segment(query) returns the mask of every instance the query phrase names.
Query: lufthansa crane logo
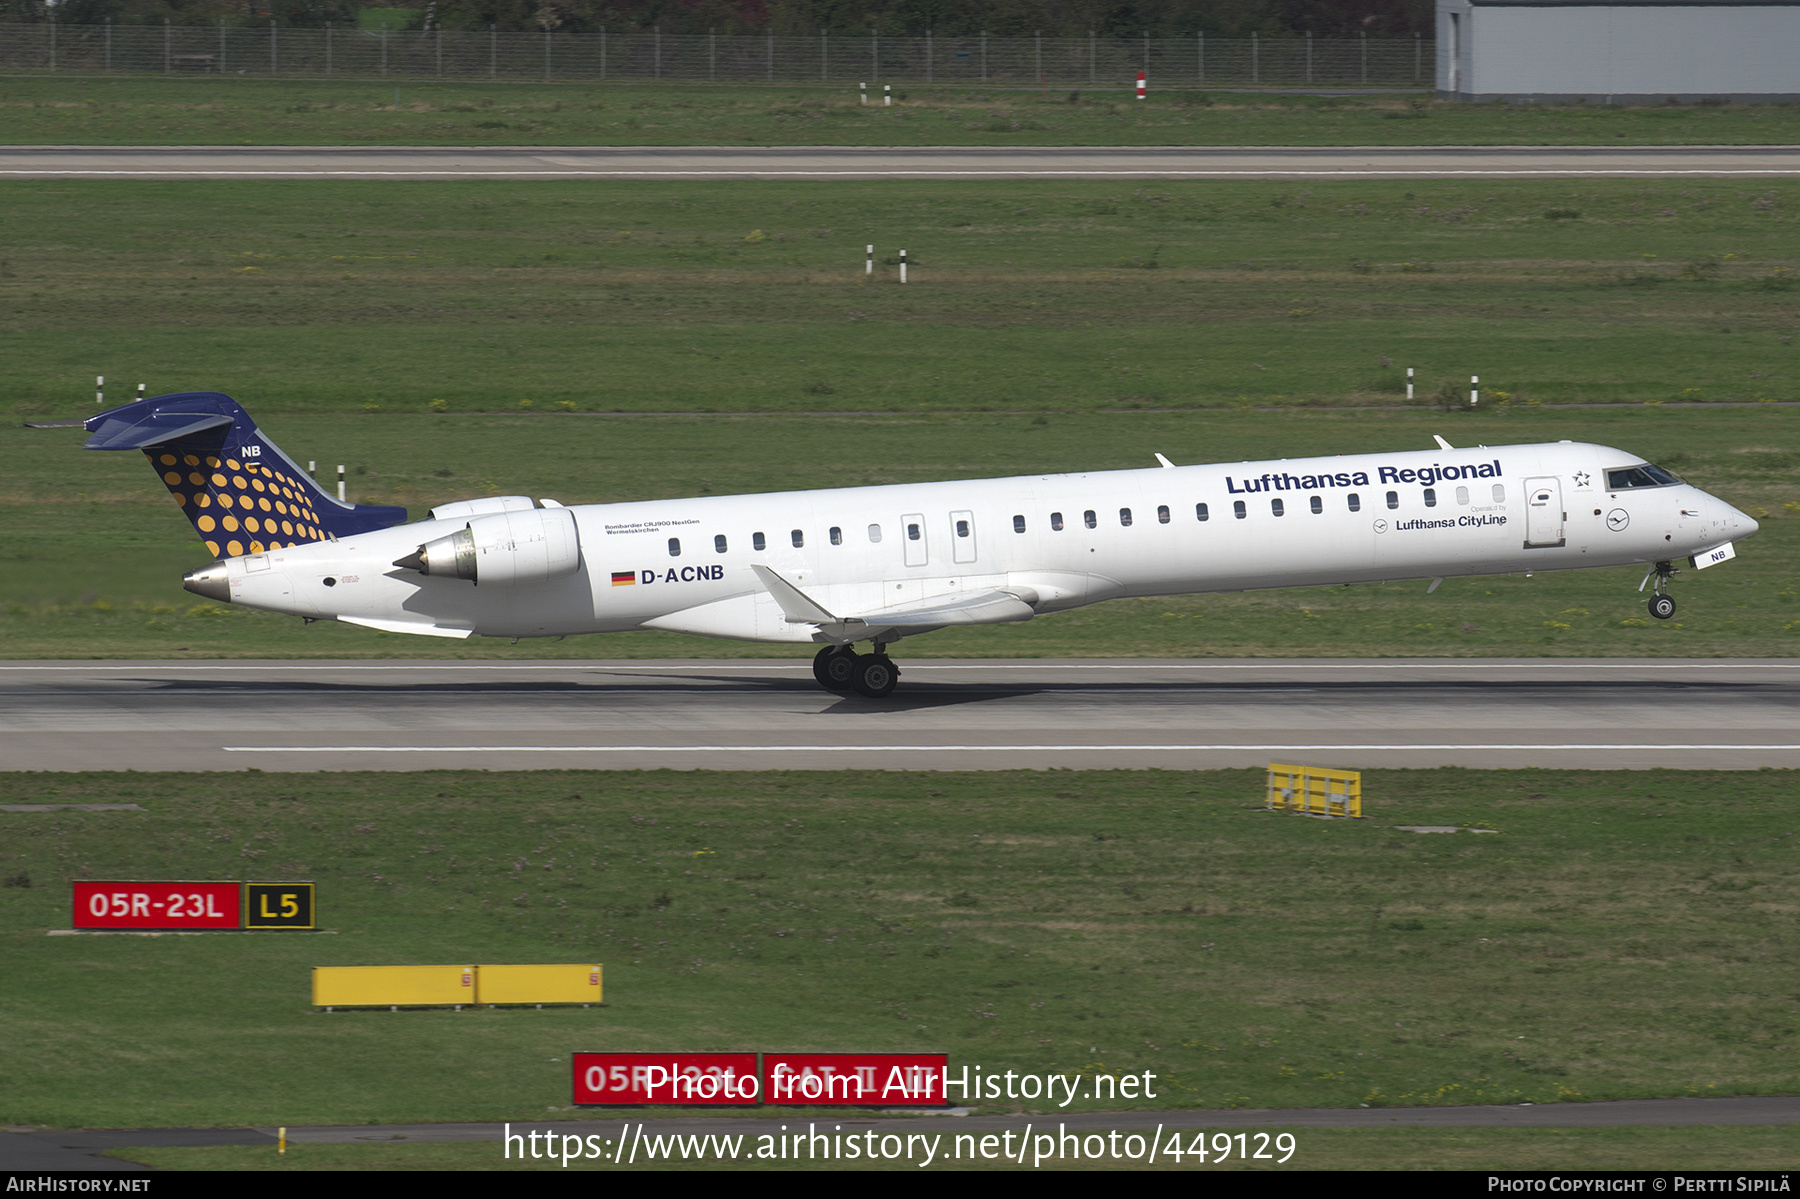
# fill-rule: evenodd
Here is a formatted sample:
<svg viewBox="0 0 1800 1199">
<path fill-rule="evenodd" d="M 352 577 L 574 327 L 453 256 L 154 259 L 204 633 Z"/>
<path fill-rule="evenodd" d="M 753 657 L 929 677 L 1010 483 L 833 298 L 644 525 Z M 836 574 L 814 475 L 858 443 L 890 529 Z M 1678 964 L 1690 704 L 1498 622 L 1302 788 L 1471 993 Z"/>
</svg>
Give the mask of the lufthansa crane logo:
<svg viewBox="0 0 1800 1199">
<path fill-rule="evenodd" d="M 1623 509 L 1616 508 L 1607 513 L 1605 520 L 1608 528 L 1616 532 L 1624 531 L 1630 523 L 1630 514 Z"/>
<path fill-rule="evenodd" d="M 1373 522 L 1373 529 L 1378 534 L 1385 533 L 1388 529 L 1388 522 L 1384 519 L 1378 519 Z"/>
</svg>

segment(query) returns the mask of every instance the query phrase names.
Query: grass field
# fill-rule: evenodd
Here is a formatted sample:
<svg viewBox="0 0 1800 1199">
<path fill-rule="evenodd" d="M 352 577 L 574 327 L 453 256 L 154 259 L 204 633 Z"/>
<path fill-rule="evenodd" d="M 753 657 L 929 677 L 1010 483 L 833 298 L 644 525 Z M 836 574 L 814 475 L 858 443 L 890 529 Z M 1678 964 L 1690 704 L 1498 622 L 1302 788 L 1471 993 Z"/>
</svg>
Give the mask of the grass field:
<svg viewBox="0 0 1800 1199">
<path fill-rule="evenodd" d="M 0 80 L 0 105 L 12 144 L 871 145 L 1476 145 L 1791 144 L 1800 140 L 1800 111 L 1793 105 L 1667 105 L 1650 107 L 1459 104 L 1435 101 L 1427 94 L 1318 97 L 1196 90 L 1156 90 L 1142 103 L 1120 90 L 972 89 L 897 85 L 895 107 L 861 106 L 855 86 L 779 87 L 679 84 L 384 83 L 373 81 L 16 77 Z"/>
<path fill-rule="evenodd" d="M 9 405 L 22 416 L 92 412 L 94 376 L 108 376 L 115 401 L 140 381 L 154 393 L 210 386 L 264 410 L 837 411 L 1175 409 L 1237 406 L 1365 406 L 1403 401 L 1406 367 L 1416 367 L 1421 400 L 1480 376 L 1490 404 L 1795 400 L 1794 335 L 1799 328 L 1795 185 L 1762 181 L 1494 181 L 1316 183 L 689 183 L 19 182 L 0 195 L 0 218 L 12 232 L 0 257 L 0 349 L 7 355 Z M 886 263 L 904 247 L 914 266 L 906 287 Z M 873 278 L 862 273 L 866 243 L 884 259 Z"/>
<path fill-rule="evenodd" d="M 1043 1168 L 1105 1170 L 1158 1168 L 1172 1170 L 1478 1170 L 1783 1170 L 1794 1162 L 1793 1133 L 1789 1127 L 1750 1127 L 1568 1129 L 1296 1129 L 1296 1153 L 1286 1165 L 1255 1162 L 1160 1163 L 1153 1167 L 1121 1161 L 1046 1160 Z M 271 1148 L 230 1147 L 114 1150 L 110 1156 L 176 1170 L 488 1170 L 504 1168 L 563 1171 L 560 1161 L 504 1161 L 492 1144 L 395 1144 L 387 1145 L 291 1145 L 284 1157 Z M 918 1162 L 759 1163 L 746 1159 L 730 1166 L 737 1170 L 919 1169 Z M 679 1161 L 621 1167 L 610 1162 L 570 1162 L 567 1169 L 719 1169 L 717 1161 Z M 957 1169 L 1019 1170 L 1017 1163 L 965 1159 L 952 1164 Z M 957 1130 L 956 1121 L 941 1121 L 925 1128 L 951 1145 Z"/>
<path fill-rule="evenodd" d="M 1261 811 L 1259 772 L 1037 772 L 964 775 L 527 772 L 315 775 L 0 776 L 6 802 L 139 802 L 147 812 L 0 814 L 0 920 L 8 968 L 0 977 L 0 1122 L 105 1127 L 541 1118 L 569 1108 L 567 1052 L 576 1049 L 935 1049 L 990 1069 L 1156 1072 L 1159 1107 L 1418 1105 L 1786 1092 L 1792 1085 L 1796 825 L 1789 772 L 1637 774 L 1436 770 L 1366 773 L 1367 821 L 1330 823 Z M 67 923 L 70 878 L 309 878 L 318 881 L 323 934 L 45 937 Z M 603 961 L 608 1003 L 599 1009 L 311 1013 L 306 982 L 312 965 L 489 961 Z M 1493 826 L 1498 834 L 1410 835 L 1394 824 Z"/>
<path fill-rule="evenodd" d="M 352 498 L 405 504 L 416 513 L 448 499 L 498 493 L 556 497 L 563 503 L 1141 466 L 1161 451 L 1179 463 L 1421 448 L 1439 431 L 1460 445 L 1569 439 L 1615 445 L 1663 463 L 1757 516 L 1763 529 L 1730 565 L 1675 580 L 1683 612 L 1668 624 L 1648 618 L 1631 569 L 1448 581 L 1430 596 L 1422 582 L 1114 602 L 1013 626 L 945 631 L 905 643 L 904 656 L 1164 656 L 1517 655 L 1782 656 L 1800 652 L 1800 488 L 1793 476 L 1795 407 L 1549 409 L 1517 406 L 1484 414 L 1344 411 L 1006 415 L 894 414 L 877 417 L 727 416 L 617 417 L 574 414 L 281 414 L 265 417 L 265 430 L 293 457 L 351 464 Z M 0 524 L 0 655 L 8 657 L 544 657 L 781 656 L 810 650 L 643 633 L 520 642 L 413 638 L 212 605 L 179 589 L 180 574 L 211 559 L 140 455 L 81 452 L 80 430 L 0 429 Z"/>
</svg>

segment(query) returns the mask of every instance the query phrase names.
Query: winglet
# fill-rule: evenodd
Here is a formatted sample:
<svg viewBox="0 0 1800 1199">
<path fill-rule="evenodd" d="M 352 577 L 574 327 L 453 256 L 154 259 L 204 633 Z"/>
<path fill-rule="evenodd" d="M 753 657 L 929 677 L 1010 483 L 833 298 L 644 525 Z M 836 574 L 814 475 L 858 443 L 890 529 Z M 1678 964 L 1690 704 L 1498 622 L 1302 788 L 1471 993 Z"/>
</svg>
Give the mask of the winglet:
<svg viewBox="0 0 1800 1199">
<path fill-rule="evenodd" d="M 1434 434 L 1434 439 L 1440 449 L 1447 451 L 1453 450 L 1455 448 L 1443 438 L 1441 436 Z"/>
<path fill-rule="evenodd" d="M 821 607 L 772 569 L 756 563 L 752 568 L 767 590 L 781 608 L 788 623 L 837 624 L 839 619 Z"/>
</svg>

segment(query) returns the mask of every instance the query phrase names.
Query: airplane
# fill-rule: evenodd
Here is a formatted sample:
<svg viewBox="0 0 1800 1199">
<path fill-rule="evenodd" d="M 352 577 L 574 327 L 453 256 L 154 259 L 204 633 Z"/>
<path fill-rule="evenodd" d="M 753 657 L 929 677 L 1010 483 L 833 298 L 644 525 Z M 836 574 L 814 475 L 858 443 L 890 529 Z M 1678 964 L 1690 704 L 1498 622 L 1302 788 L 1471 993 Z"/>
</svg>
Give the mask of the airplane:
<svg viewBox="0 0 1800 1199">
<path fill-rule="evenodd" d="M 1153 468 L 572 506 L 515 495 L 446 502 L 411 524 L 404 508 L 340 502 L 265 436 L 238 402 L 219 392 L 187 392 L 138 400 L 85 420 L 88 450 L 141 450 L 217 561 L 183 576 L 185 589 L 218 602 L 408 634 L 526 638 L 651 629 L 760 642 L 819 644 L 813 673 L 824 688 L 879 699 L 892 694 L 900 674 L 886 650 L 898 640 L 949 627 L 1017 622 L 1114 598 L 1401 580 L 1456 577 L 1645 564 L 1651 615 L 1666 621 L 1677 611 L 1666 585 L 1681 559 L 1700 570 L 1735 557 L 1734 544 L 1759 530 L 1753 518 L 1629 452 L 1582 442 L 1455 448 L 1438 436 L 1436 450 L 1176 467 L 1160 453 Z"/>
</svg>

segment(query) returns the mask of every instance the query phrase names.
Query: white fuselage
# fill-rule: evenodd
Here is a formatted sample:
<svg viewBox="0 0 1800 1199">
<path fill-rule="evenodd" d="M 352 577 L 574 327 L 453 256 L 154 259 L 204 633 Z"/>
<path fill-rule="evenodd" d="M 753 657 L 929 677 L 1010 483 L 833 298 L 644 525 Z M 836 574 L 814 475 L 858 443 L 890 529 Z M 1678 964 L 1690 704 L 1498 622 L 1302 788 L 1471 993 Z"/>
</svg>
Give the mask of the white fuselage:
<svg viewBox="0 0 1800 1199">
<path fill-rule="evenodd" d="M 860 616 L 961 593 L 1011 591 L 1041 614 L 1112 598 L 1611 566 L 1682 559 L 1755 533 L 1753 519 L 1686 483 L 1608 491 L 1606 472 L 1642 463 L 1636 455 L 1592 444 L 1558 443 L 635 502 L 571 507 L 579 533 L 580 568 L 562 577 L 537 582 L 481 585 L 395 567 L 392 562 L 465 526 L 465 518 L 419 522 L 330 542 L 297 545 L 228 561 L 231 602 L 264 609 L 433 635 L 535 637 L 652 628 L 764 641 L 830 641 L 816 626 L 790 620 L 751 567 L 768 566 L 830 612 Z"/>
</svg>

